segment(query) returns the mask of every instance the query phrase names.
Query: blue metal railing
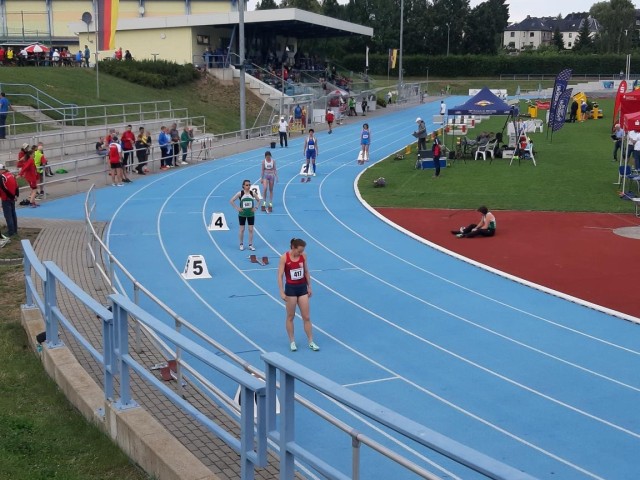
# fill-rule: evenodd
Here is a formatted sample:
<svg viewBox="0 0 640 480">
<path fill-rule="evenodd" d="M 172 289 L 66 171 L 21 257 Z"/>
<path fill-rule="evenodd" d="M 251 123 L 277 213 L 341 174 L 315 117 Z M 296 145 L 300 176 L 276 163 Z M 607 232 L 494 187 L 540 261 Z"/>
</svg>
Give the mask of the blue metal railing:
<svg viewBox="0 0 640 480">
<path fill-rule="evenodd" d="M 109 297 L 112 311 L 93 299 L 76 284 L 56 265 L 51 261 L 40 262 L 28 239 L 23 241 L 25 282 L 27 294 L 27 306 L 39 308 L 45 320 L 48 350 L 64 347 L 58 332 L 61 325 L 100 364 L 104 373 L 103 386 L 105 400 L 113 402 L 114 408 L 122 410 L 139 407 L 131 395 L 130 372 L 134 371 L 148 384 L 194 418 L 210 432 L 220 438 L 241 456 L 241 478 L 245 480 L 254 479 L 254 467 L 263 467 L 267 465 L 266 407 L 266 395 L 264 382 L 225 360 L 221 359 L 212 352 L 176 332 L 120 294 L 114 294 Z M 239 385 L 241 390 L 240 439 L 236 438 L 206 416 L 175 392 L 166 386 L 130 355 L 128 330 L 130 316 L 157 334 Z M 103 328 L 102 342 L 103 354 L 94 348 L 78 331 L 58 307 L 57 300 L 57 289 L 62 289 L 77 299 L 101 320 Z M 116 393 L 115 386 L 117 379 L 119 386 Z M 257 408 L 257 414 L 254 410 L 254 398 Z M 40 295 L 38 286 L 44 295 Z"/>
<path fill-rule="evenodd" d="M 342 479 L 357 478 L 339 473 L 331 464 L 320 459 L 295 441 L 295 382 L 299 381 L 309 386 L 318 392 L 394 431 L 401 435 L 449 458 L 462 465 L 491 479 L 508 480 L 535 480 L 531 476 L 459 443 L 445 436 L 399 414 L 289 359 L 278 353 L 264 353 L 261 358 L 265 361 L 266 367 L 267 397 L 267 431 L 270 438 L 280 446 L 280 460 L 281 478 L 292 479 L 294 471 L 294 458 L 307 462 L 322 474 L 332 478 Z M 278 425 L 276 428 L 276 380 L 278 370 L 280 374 L 280 398 L 281 412 Z M 353 470 L 359 472 L 359 464 L 353 463 Z M 422 478 L 439 478 L 433 474 Z"/>
</svg>

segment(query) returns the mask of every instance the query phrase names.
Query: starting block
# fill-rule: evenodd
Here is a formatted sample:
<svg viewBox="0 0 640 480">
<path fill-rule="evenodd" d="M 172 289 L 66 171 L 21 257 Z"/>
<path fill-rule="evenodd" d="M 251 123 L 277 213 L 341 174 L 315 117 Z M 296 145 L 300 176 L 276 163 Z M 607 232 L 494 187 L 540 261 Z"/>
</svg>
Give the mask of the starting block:
<svg viewBox="0 0 640 480">
<path fill-rule="evenodd" d="M 200 255 L 189 255 L 183 272 L 181 275 L 183 278 L 188 280 L 193 279 L 212 278 L 208 271 L 208 270 L 204 256 Z"/>
<path fill-rule="evenodd" d="M 261 260 L 258 260 L 257 256 L 253 254 L 249 257 L 251 263 L 257 263 L 263 266 L 269 264 L 269 259 L 267 256 L 263 256 Z"/>
<path fill-rule="evenodd" d="M 177 364 L 176 360 L 168 360 L 170 361 L 159 364 L 154 365 L 150 370 L 159 370 L 162 380 L 167 381 L 172 381 L 177 379 Z"/>
<path fill-rule="evenodd" d="M 213 212 L 210 224 L 208 228 L 209 231 L 214 231 L 218 230 L 222 231 L 225 230 L 229 230 L 228 224 L 227 224 L 224 213 L 220 212 Z"/>
</svg>

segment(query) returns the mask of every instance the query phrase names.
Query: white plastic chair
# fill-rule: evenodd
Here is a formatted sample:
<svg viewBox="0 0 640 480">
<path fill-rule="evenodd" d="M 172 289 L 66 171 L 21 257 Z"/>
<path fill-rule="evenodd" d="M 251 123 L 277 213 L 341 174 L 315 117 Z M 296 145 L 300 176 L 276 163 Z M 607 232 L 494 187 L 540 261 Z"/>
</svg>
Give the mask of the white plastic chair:
<svg viewBox="0 0 640 480">
<path fill-rule="evenodd" d="M 538 132 L 543 133 L 544 122 L 540 119 L 534 119 L 533 122 L 533 133 Z"/>
<path fill-rule="evenodd" d="M 494 157 L 494 153 L 495 147 L 497 143 L 497 139 L 493 139 L 495 140 L 490 141 L 483 145 L 479 146 L 475 153 L 475 159 L 476 161 L 481 154 L 483 161 L 486 161 L 487 157 L 487 154 L 489 154 L 492 160 Z"/>
</svg>

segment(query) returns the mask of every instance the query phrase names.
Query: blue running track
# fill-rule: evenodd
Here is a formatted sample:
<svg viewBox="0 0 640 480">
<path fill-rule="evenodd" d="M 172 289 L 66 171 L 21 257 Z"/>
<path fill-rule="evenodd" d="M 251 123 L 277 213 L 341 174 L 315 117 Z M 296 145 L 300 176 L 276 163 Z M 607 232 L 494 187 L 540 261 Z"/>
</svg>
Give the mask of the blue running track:
<svg viewBox="0 0 640 480">
<path fill-rule="evenodd" d="M 288 149 L 273 150 L 279 173 L 273 214 L 259 213 L 256 220 L 256 255 L 270 257 L 268 267 L 250 263 L 247 251 L 238 250 L 237 217 L 227 200 L 241 189 L 242 179 L 258 180 L 263 149 L 138 179 L 124 188 L 105 188 L 97 191 L 98 219 L 110 222 L 106 238 L 110 248 L 132 274 L 183 317 L 258 367 L 262 351 L 277 351 L 326 376 L 433 429 L 541 479 L 640 479 L 640 351 L 639 326 L 524 286 L 451 257 L 387 224 L 361 203 L 355 191 L 355 180 L 364 167 L 356 164 L 361 124 L 367 120 L 372 131 L 371 164 L 411 143 L 416 115 L 428 119 L 439 110 L 436 102 L 374 118 L 362 117 L 319 137 L 318 175 L 308 183 L 301 183 L 302 138 L 291 139 Z M 299 352 L 290 353 L 284 326 L 284 306 L 277 292 L 276 263 L 293 236 L 305 239 L 314 286 L 310 312 L 320 353 L 306 348 L 300 319 L 295 319 Z M 358 429 L 419 462 L 445 478 L 479 478 L 453 463 L 414 445 L 401 445 L 393 436 L 301 387 L 299 392 Z M 300 440 L 347 472 L 350 460 L 350 440 L 314 418 L 305 415 L 298 424 Z M 82 197 L 76 196 L 44 204 L 37 211 L 21 210 L 19 215 L 58 218 L 82 218 Z M 412 478 L 376 456 L 363 468 L 362 479 Z M 212 279 L 184 280 L 181 275 L 188 255 L 203 254 Z M 230 231 L 207 231 L 213 212 L 224 212 Z M 450 98 L 449 105 L 461 104 L 464 98 Z M 142 305 L 157 314 L 152 305 Z M 224 386 L 233 395 L 233 385 Z"/>
</svg>

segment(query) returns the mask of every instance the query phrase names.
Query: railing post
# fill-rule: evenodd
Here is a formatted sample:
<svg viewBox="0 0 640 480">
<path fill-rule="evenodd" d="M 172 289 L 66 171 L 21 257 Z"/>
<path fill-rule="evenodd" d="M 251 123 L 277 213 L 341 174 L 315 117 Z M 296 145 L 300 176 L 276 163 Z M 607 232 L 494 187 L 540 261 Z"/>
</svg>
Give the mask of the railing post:
<svg viewBox="0 0 640 480">
<path fill-rule="evenodd" d="M 182 352 L 182 348 L 178 347 L 176 349 L 176 374 L 178 386 L 178 393 L 182 398 L 186 398 L 185 397 L 183 389 L 182 368 L 181 363 Z M 181 334 L 181 329 L 182 323 L 178 318 L 175 318 L 176 333 Z"/>
<path fill-rule="evenodd" d="M 26 307 L 34 307 L 33 295 L 29 286 L 30 285 L 34 284 L 33 280 L 31 264 L 28 255 L 25 254 L 23 260 L 23 265 L 25 280 L 28 279 L 31 281 L 25 281 L 26 299 Z"/>
<path fill-rule="evenodd" d="M 103 339 L 104 377 L 104 388 L 105 400 L 112 401 L 115 399 L 114 394 L 114 376 L 117 375 L 117 365 L 115 361 L 114 342 L 114 322 L 113 317 L 109 319 L 103 319 Z M 114 302 L 111 300 L 111 309 L 113 310 L 115 306 Z"/>
<path fill-rule="evenodd" d="M 49 349 L 57 348 L 63 346 L 63 343 L 60 341 L 59 336 L 58 322 L 52 312 L 53 308 L 57 307 L 56 286 L 56 281 L 55 277 L 47 265 L 48 261 L 43 265 L 45 266 L 46 278 L 44 288 L 45 319 L 46 331 L 47 345 Z"/>
<path fill-rule="evenodd" d="M 134 408 L 138 406 L 136 402 L 132 400 L 130 389 L 130 378 L 129 365 L 122 358 L 129 355 L 128 334 L 128 312 L 121 305 L 114 303 L 112 309 L 113 309 L 114 331 L 114 352 L 116 356 L 115 362 L 118 366 L 120 377 L 120 391 L 119 399 L 115 405 L 119 410 Z"/>
<path fill-rule="evenodd" d="M 352 480 L 360 480 L 360 451 L 361 453 L 360 447 L 361 443 L 355 435 L 352 439 Z"/>
<path fill-rule="evenodd" d="M 137 353 L 141 353 L 142 349 L 141 342 L 141 330 L 140 323 L 136 318 L 134 322 L 135 342 L 135 349 Z M 140 289 L 138 284 L 135 282 L 133 286 L 134 290 L 134 303 L 139 306 Z"/>
<path fill-rule="evenodd" d="M 254 467 L 248 455 L 253 449 L 254 445 L 254 393 L 249 387 L 241 386 L 241 417 L 240 421 L 241 425 L 240 437 L 241 453 L 240 451 L 241 471 L 241 480 L 254 480 Z"/>
<path fill-rule="evenodd" d="M 281 397 L 280 432 L 279 438 L 280 456 L 280 480 L 293 480 L 295 472 L 295 456 L 288 450 L 287 445 L 295 441 L 295 378 L 282 370 L 281 371 L 280 385 Z"/>
</svg>

